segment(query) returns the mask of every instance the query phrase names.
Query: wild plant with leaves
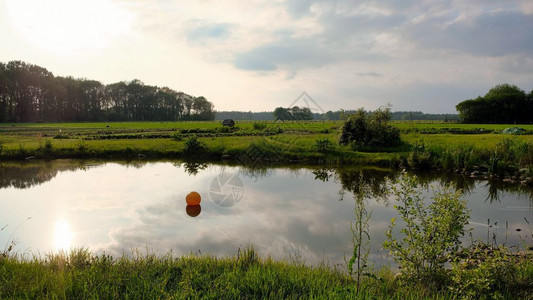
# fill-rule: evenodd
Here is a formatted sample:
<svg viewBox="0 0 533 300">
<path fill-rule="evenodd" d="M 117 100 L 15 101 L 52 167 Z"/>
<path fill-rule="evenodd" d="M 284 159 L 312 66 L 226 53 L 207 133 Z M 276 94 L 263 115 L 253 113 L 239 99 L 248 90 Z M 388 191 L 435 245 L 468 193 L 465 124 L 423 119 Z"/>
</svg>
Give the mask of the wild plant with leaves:
<svg viewBox="0 0 533 300">
<path fill-rule="evenodd" d="M 401 218 L 405 224 L 401 231 L 402 235 L 401 239 L 396 239 L 393 234 L 396 224 L 395 217 L 391 221 L 391 225 L 386 233 L 387 239 L 384 244 L 384 248 L 389 250 L 394 259 L 402 269 L 402 277 L 409 279 L 435 279 L 444 271 L 444 267 L 458 251 L 461 244 L 460 238 L 465 234 L 464 226 L 468 224 L 469 212 L 465 200 L 461 199 L 461 191 L 453 191 L 452 186 L 446 186 L 440 190 L 433 190 L 432 202 L 428 205 L 423 204 L 425 199 L 422 195 L 423 190 L 420 186 L 417 177 L 403 174 L 397 185 L 393 187 L 393 192 L 399 203 L 395 206 Z"/>
<path fill-rule="evenodd" d="M 366 208 L 367 200 L 368 196 L 371 195 L 369 189 L 364 180 L 363 174 L 361 172 L 357 183 L 353 191 L 355 203 L 354 211 L 355 217 L 355 221 L 351 223 L 353 250 L 352 256 L 347 264 L 348 268 L 349 274 L 353 276 L 355 272 L 357 294 L 360 291 L 362 276 L 365 276 L 375 278 L 376 276 L 372 272 L 372 268 L 368 266 L 368 256 L 370 251 L 369 240 L 370 242 L 369 227 L 368 223 L 373 212 L 368 212 Z"/>
</svg>

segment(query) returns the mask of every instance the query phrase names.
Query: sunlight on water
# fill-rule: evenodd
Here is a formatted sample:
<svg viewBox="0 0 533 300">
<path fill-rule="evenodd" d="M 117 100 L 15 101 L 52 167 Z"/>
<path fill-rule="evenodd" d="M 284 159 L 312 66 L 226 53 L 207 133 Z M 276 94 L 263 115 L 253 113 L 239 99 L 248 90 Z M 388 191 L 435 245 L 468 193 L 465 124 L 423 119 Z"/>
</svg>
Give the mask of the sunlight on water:
<svg viewBox="0 0 533 300">
<path fill-rule="evenodd" d="M 67 251 L 71 249 L 73 240 L 74 234 L 68 222 L 63 220 L 55 221 L 54 232 L 54 250 L 62 250 Z"/>
</svg>

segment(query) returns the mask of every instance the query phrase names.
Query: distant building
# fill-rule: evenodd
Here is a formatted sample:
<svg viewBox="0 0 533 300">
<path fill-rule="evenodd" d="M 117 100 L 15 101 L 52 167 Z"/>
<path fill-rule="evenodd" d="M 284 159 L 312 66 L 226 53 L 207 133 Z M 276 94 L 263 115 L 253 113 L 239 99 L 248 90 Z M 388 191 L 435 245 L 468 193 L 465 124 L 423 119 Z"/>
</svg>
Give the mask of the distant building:
<svg viewBox="0 0 533 300">
<path fill-rule="evenodd" d="M 222 124 L 223 126 L 234 127 L 235 125 L 235 121 L 232 119 L 227 119 L 223 120 Z"/>
</svg>

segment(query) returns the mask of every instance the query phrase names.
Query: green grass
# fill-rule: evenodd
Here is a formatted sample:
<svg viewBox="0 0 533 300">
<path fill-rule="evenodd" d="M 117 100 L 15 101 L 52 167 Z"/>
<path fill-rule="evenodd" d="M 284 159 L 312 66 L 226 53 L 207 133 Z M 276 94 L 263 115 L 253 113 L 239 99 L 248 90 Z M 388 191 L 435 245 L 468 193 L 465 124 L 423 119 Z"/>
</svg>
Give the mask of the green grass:
<svg viewBox="0 0 533 300">
<path fill-rule="evenodd" d="M 139 156 L 153 159 L 170 158 L 210 160 L 230 159 L 237 161 L 261 162 L 265 164 L 302 162 L 306 163 L 351 164 L 363 164 L 393 167 L 400 166 L 415 168 L 458 170 L 465 171 L 480 164 L 489 167 L 488 163 L 492 156 L 492 166 L 496 166 L 502 176 L 526 168 L 533 176 L 533 158 L 522 160 L 516 165 L 510 156 L 503 160 L 497 153 L 500 144 L 512 136 L 494 133 L 479 134 L 475 127 L 498 131 L 511 125 L 462 124 L 429 122 L 394 122 L 395 126 L 402 128 L 402 138 L 404 145 L 393 148 L 360 148 L 356 152 L 348 146 L 337 145 L 338 128 L 343 124 L 338 121 L 300 121 L 282 122 L 260 121 L 239 121 L 235 129 L 223 128 L 218 121 L 207 122 L 145 122 L 0 124 L 0 160 L 23 159 L 30 157 L 50 159 L 57 158 L 90 158 L 134 159 Z M 533 153 L 533 135 L 521 135 L 511 137 L 526 148 L 526 156 Z M 186 151 L 185 142 L 193 136 L 197 136 L 201 144 L 206 146 L 200 151 Z M 320 150 L 318 145 L 328 139 L 333 146 L 327 151 Z M 460 156 L 468 155 L 470 160 L 465 164 Z M 533 125 L 518 125 L 532 131 Z M 424 144 L 423 151 L 416 148 Z M 466 151 L 474 151 L 474 155 L 469 155 Z"/>
<path fill-rule="evenodd" d="M 526 129 L 524 130 L 533 131 L 533 124 L 520 124 L 516 125 L 510 124 L 466 124 L 446 122 L 439 122 L 417 121 L 409 122 L 411 121 L 393 121 L 392 124 L 397 127 L 401 130 L 413 129 L 414 128 L 421 130 L 426 129 L 432 129 L 453 128 L 464 129 L 468 130 L 473 129 L 479 129 L 498 130 L 500 131 L 510 127 L 520 127 Z"/>
<path fill-rule="evenodd" d="M 176 257 L 171 254 L 160 256 L 135 252 L 131 255 L 114 258 L 106 254 L 96 255 L 84 249 L 73 250 L 68 253 L 49 254 L 44 256 L 23 256 L 0 253 L 0 298 L 19 299 L 109 299 L 113 298 L 146 299 L 308 299 L 457 299 L 453 286 L 444 286 L 440 288 L 429 287 L 422 282 L 401 283 L 393 272 L 387 269 L 375 271 L 372 277 L 364 276 L 357 294 L 355 279 L 342 270 L 332 268 L 324 265 L 316 266 L 307 266 L 301 263 L 288 261 L 275 261 L 269 258 L 262 259 L 251 247 L 234 256 L 227 258 L 204 255 L 200 256 L 192 255 Z M 523 260 L 516 265 L 514 276 L 509 282 L 500 282 L 497 286 L 484 291 L 510 299 L 521 299 L 533 290 L 533 266 L 531 261 Z M 465 280 L 470 280 L 470 272 L 464 271 Z"/>
<path fill-rule="evenodd" d="M 419 134 L 403 134 L 402 139 L 408 143 L 413 144 L 421 140 L 432 146 L 454 146 L 468 144 L 473 146 L 477 149 L 484 149 L 486 150 L 492 148 L 504 139 L 512 137 L 528 142 L 533 142 L 533 135 L 527 135 L 513 136 L 497 134 L 478 134 L 474 135 L 470 134 L 463 135 L 457 134 L 433 134 L 429 135 Z"/>
</svg>

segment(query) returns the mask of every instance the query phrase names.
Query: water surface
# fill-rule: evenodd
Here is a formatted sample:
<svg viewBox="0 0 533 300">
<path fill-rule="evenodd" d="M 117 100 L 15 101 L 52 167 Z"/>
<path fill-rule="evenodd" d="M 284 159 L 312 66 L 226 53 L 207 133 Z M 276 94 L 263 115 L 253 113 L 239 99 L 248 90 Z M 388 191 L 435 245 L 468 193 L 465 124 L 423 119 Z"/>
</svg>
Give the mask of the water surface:
<svg viewBox="0 0 533 300">
<path fill-rule="evenodd" d="M 260 169 L 197 163 L 167 162 L 141 162 L 129 163 L 58 160 L 51 162 L 34 162 L 17 165 L 7 163 L 0 167 L 0 228 L 6 226 L 0 233 L 0 248 L 15 241 L 18 253 L 40 254 L 77 247 L 86 247 L 97 253 L 104 252 L 114 255 L 130 254 L 135 250 L 166 255 L 169 251 L 177 255 L 197 253 L 225 256 L 235 256 L 239 248 L 253 245 L 262 256 L 303 261 L 309 264 L 327 263 L 331 265 L 345 265 L 344 257 L 352 252 L 351 223 L 354 219 L 354 200 L 351 191 L 358 188 L 360 173 L 371 195 L 365 208 L 373 213 L 370 221 L 371 251 L 370 259 L 377 265 L 387 264 L 391 261 L 382 246 L 391 217 L 398 217 L 394 208 L 396 201 L 385 193 L 392 185 L 386 178 L 398 178 L 399 173 L 381 169 L 274 168 Z M 448 182 L 464 190 L 471 213 L 469 228 L 473 228 L 472 237 L 465 237 L 465 244 L 472 239 L 517 245 L 533 242 L 526 220 L 533 221 L 533 191 L 520 186 L 492 184 L 458 176 L 441 177 L 434 174 L 419 174 L 423 184 L 438 186 Z M 185 196 L 192 191 L 198 191 L 202 197 L 201 208 L 187 208 Z"/>
</svg>

